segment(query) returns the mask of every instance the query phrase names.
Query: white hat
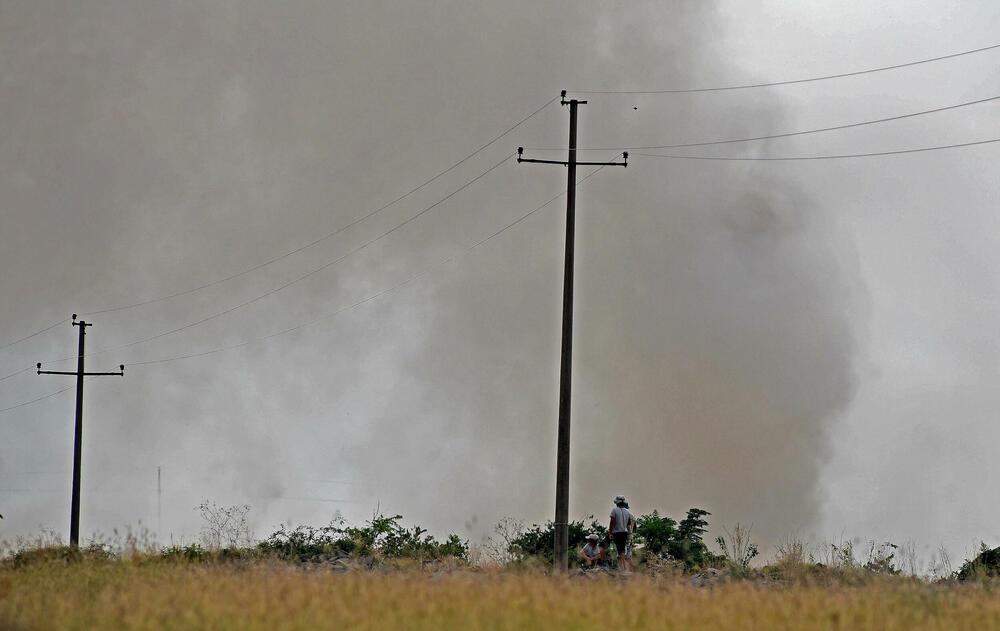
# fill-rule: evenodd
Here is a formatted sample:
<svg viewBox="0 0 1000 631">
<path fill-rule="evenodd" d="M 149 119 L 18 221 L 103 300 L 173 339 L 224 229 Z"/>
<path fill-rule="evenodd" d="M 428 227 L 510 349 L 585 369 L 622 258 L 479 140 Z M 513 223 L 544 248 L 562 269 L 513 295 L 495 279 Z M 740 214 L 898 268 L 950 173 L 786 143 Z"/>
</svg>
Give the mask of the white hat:
<svg viewBox="0 0 1000 631">
<path fill-rule="evenodd" d="M 624 495 L 617 495 L 614 500 L 614 503 L 617 504 L 626 503 L 626 499 Z"/>
<path fill-rule="evenodd" d="M 592 541 L 599 541 L 600 539 L 599 535 L 596 534 L 596 533 L 592 533 L 587 536 L 587 540 Z"/>
</svg>

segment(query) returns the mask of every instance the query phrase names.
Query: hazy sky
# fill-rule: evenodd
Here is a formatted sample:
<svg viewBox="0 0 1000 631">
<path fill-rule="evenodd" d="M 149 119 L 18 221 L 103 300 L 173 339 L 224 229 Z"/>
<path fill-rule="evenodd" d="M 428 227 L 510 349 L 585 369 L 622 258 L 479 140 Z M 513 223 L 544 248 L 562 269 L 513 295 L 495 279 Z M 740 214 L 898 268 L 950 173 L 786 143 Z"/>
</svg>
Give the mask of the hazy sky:
<svg viewBox="0 0 1000 631">
<path fill-rule="evenodd" d="M 0 2 L 0 345 L 70 316 L 151 301 L 238 274 L 340 229 L 441 172 L 564 90 L 656 90 L 779 81 L 902 63 L 997 44 L 1000 8 L 995 2 L 614 2 Z M 748 521 L 765 544 L 793 531 L 813 541 L 854 537 L 916 541 L 926 555 L 942 541 L 960 555 L 977 539 L 1000 544 L 1000 504 L 996 500 L 1000 348 L 993 331 L 1000 311 L 996 144 L 910 155 L 792 162 L 688 161 L 631 156 L 629 169 L 603 169 L 579 187 L 571 515 L 605 517 L 614 493 L 627 493 L 638 512 L 708 508 L 714 527 Z M 141 521 L 166 539 L 196 536 L 200 501 L 249 502 L 258 536 L 283 523 L 323 523 L 337 511 L 358 522 L 380 509 L 479 541 L 501 515 L 539 521 L 552 518 L 564 198 L 482 244 L 468 249 L 565 189 L 564 169 L 505 160 L 517 147 L 565 147 L 567 111 L 554 102 L 497 143 L 402 201 L 305 250 L 211 287 L 136 307 L 89 315 L 88 346 L 90 371 L 127 365 L 125 378 L 93 378 L 86 385 L 82 530 L 87 534 Z M 1000 95 L 999 50 L 886 72 L 775 88 L 687 94 L 590 94 L 579 110 L 582 147 L 627 147 L 755 136 L 865 121 Z M 73 398 L 72 390 L 0 415 L 0 539 L 68 526 Z M 999 107 L 993 102 L 884 124 L 769 141 L 660 152 L 750 157 L 863 153 L 998 138 Z M 77 329 L 68 323 L 0 351 L 0 377 L 45 360 L 47 369 L 73 370 Z M 0 381 L 0 409 L 73 385 L 73 379 L 27 372 Z M 499 167 L 383 238 L 376 239 L 499 163 Z M 175 361 L 140 364 L 243 343 L 247 346 Z M 162 523 L 157 519 L 156 466 L 163 470 Z M 132 344 L 230 310 L 193 327 Z M 582 153 L 583 159 L 608 159 L 607 150 Z"/>
</svg>

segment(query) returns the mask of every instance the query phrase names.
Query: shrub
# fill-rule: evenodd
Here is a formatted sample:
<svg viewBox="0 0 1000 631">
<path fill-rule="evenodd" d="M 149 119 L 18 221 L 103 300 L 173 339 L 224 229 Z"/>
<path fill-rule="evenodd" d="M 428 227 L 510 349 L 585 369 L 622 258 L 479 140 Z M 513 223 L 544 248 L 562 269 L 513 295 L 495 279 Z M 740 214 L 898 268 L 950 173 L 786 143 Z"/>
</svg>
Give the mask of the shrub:
<svg viewBox="0 0 1000 631">
<path fill-rule="evenodd" d="M 438 541 L 418 525 L 409 530 L 398 523 L 403 518 L 399 515 L 389 517 L 377 514 L 364 527 L 344 527 L 339 522 L 317 528 L 301 525 L 292 530 L 286 530 L 284 526 L 256 546 L 261 553 L 292 561 L 303 561 L 323 555 L 379 555 L 385 558 L 405 558 L 422 560 L 448 558 L 468 560 L 468 543 L 453 533 L 443 542 Z"/>
<path fill-rule="evenodd" d="M 956 574 L 957 578 L 962 581 L 973 579 L 993 578 L 1000 577 L 1000 547 L 990 549 L 983 543 L 981 543 L 980 552 L 974 559 L 965 561 Z"/>
<path fill-rule="evenodd" d="M 301 561 L 327 554 L 350 554 L 356 551 L 356 543 L 352 540 L 345 537 L 342 529 L 331 524 L 317 528 L 305 525 L 301 525 L 292 530 L 286 530 L 284 525 L 257 546 L 259 551 L 266 555 L 272 555 L 289 561 Z"/>
<path fill-rule="evenodd" d="M 692 508 L 687 511 L 686 518 L 678 522 L 666 516 L 662 516 L 655 510 L 650 514 L 637 518 L 636 542 L 642 545 L 645 552 L 656 557 L 669 557 L 683 563 L 688 570 L 720 562 L 720 558 L 710 552 L 702 539 L 709 523 L 703 518 L 711 514 L 700 508 Z"/>
<path fill-rule="evenodd" d="M 669 517 L 659 515 L 658 511 L 654 509 L 653 513 L 636 518 L 637 526 L 636 532 L 637 538 L 641 540 L 645 551 L 654 555 L 661 556 L 669 553 L 669 547 L 670 543 L 678 540 L 679 536 L 676 526 L 677 522 Z"/>
<path fill-rule="evenodd" d="M 548 521 L 544 525 L 534 524 L 512 540 L 509 546 L 508 550 L 512 558 L 518 561 L 523 561 L 529 557 L 540 558 L 549 564 L 553 563 L 554 522 Z M 588 535 L 592 532 L 598 534 L 602 540 L 607 536 L 608 532 L 606 528 L 594 519 L 592 515 L 587 518 L 591 520 L 590 527 L 585 526 L 584 520 L 571 521 L 568 526 L 568 539 L 571 558 L 575 549 L 582 547 Z"/>
</svg>

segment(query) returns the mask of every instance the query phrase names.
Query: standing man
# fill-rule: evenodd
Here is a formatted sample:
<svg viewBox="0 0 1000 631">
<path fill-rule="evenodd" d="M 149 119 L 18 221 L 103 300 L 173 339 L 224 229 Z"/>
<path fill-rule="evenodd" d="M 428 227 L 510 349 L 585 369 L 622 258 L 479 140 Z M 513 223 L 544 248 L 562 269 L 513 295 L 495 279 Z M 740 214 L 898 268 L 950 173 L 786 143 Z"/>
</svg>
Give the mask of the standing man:
<svg viewBox="0 0 1000 631">
<path fill-rule="evenodd" d="M 609 531 L 614 542 L 620 564 L 624 569 L 632 571 L 632 565 L 631 560 L 627 554 L 630 534 L 635 525 L 635 521 L 627 506 L 626 498 L 622 495 L 617 495 L 614 500 L 615 505 L 610 514 L 610 520 Z"/>
</svg>

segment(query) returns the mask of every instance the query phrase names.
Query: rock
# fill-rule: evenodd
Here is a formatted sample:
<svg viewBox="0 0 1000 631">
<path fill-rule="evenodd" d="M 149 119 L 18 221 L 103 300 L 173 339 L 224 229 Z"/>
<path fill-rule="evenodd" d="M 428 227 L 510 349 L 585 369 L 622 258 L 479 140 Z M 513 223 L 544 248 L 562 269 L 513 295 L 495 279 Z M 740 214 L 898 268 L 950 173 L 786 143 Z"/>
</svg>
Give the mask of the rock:
<svg viewBox="0 0 1000 631">
<path fill-rule="evenodd" d="M 305 561 L 302 565 L 305 570 L 328 570 L 334 572 L 374 572 L 385 573 L 390 569 L 373 556 L 352 557 L 345 555 L 337 555 L 323 554 Z"/>
<path fill-rule="evenodd" d="M 711 587 L 724 581 L 725 577 L 724 573 L 715 568 L 709 568 L 692 576 L 689 581 L 692 586 L 697 587 Z"/>
</svg>

